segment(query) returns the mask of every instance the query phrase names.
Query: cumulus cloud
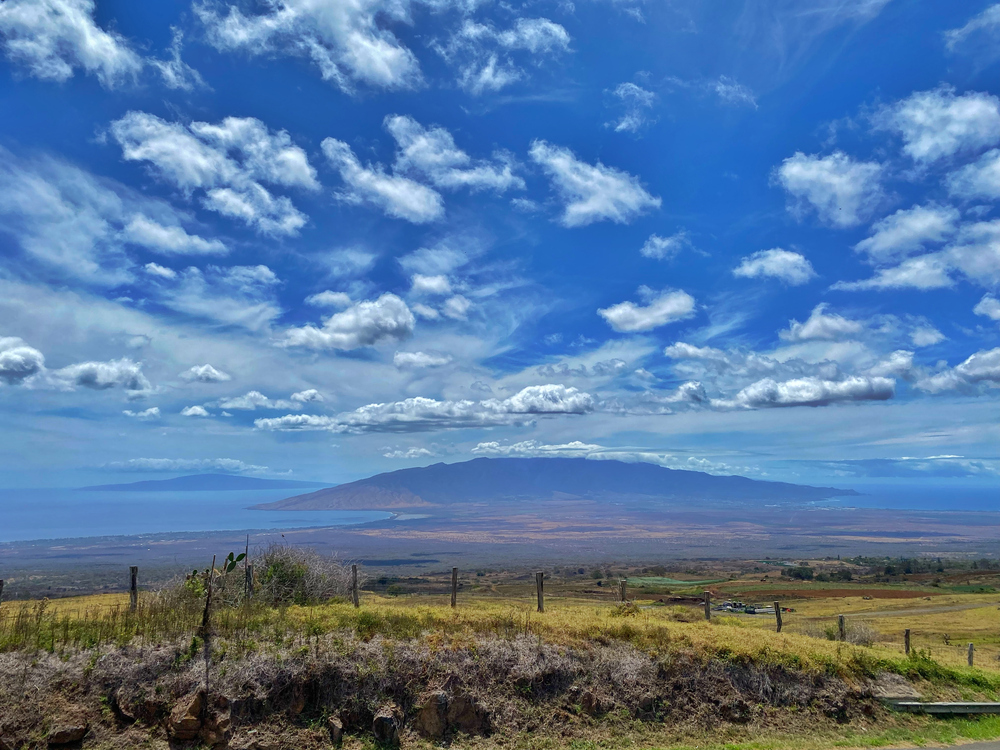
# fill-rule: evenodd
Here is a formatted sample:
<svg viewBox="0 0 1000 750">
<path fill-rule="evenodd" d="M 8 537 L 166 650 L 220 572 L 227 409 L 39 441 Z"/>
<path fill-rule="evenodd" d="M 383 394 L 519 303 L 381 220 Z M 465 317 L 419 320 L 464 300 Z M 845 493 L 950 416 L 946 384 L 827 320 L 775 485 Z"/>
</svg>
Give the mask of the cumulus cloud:
<svg viewBox="0 0 1000 750">
<path fill-rule="evenodd" d="M 409 20 L 413 1 L 385 2 L 377 0 L 349 3 L 318 3 L 307 0 L 276 0 L 257 7 L 254 12 L 246 12 L 238 6 L 212 0 L 204 0 L 193 7 L 205 27 L 209 42 L 221 51 L 240 51 L 254 56 L 280 54 L 308 58 L 319 70 L 323 79 L 350 93 L 358 84 L 393 90 L 411 88 L 421 84 L 422 78 L 417 58 L 381 21 L 404 22 Z"/>
<path fill-rule="evenodd" d="M 841 228 L 859 225 L 883 198 L 881 183 L 882 166 L 874 162 L 858 162 L 842 152 L 838 151 L 828 156 L 808 155 L 798 152 L 783 161 L 775 172 L 775 178 L 787 192 L 790 200 L 789 210 L 800 218 L 813 209 L 822 222 Z"/>
<path fill-rule="evenodd" d="M 199 236 L 190 234 L 179 226 L 164 226 L 143 215 L 135 215 L 123 229 L 123 237 L 126 241 L 166 255 L 223 255 L 229 252 L 224 243 L 217 239 L 207 240 Z"/>
<path fill-rule="evenodd" d="M 0 337 L 0 381 L 9 385 L 19 385 L 29 378 L 45 370 L 45 362 L 43 354 L 39 351 L 27 345 L 22 339 L 15 337 Z"/>
<path fill-rule="evenodd" d="M 412 447 L 407 449 L 384 449 L 383 457 L 393 459 L 406 459 L 411 460 L 435 456 L 435 453 L 429 449 L 417 447 Z"/>
<path fill-rule="evenodd" d="M 265 466 L 249 464 L 239 460 L 227 458 L 201 459 L 136 458 L 123 461 L 110 462 L 102 468 L 133 472 L 171 472 L 204 471 L 234 473 L 238 474 L 247 473 L 255 474 L 270 472 L 269 467 Z"/>
<path fill-rule="evenodd" d="M 964 275 L 972 282 L 989 288 L 1000 284 L 1000 219 L 964 225 L 960 230 L 954 242 L 944 251 L 943 258 L 946 263 Z"/>
<path fill-rule="evenodd" d="M 945 256 L 938 254 L 930 254 L 907 259 L 898 265 L 879 269 L 874 277 L 853 282 L 839 281 L 830 288 L 844 291 L 913 288 L 923 290 L 951 287 L 954 283 L 949 274 L 950 267 Z"/>
<path fill-rule="evenodd" d="M 595 377 L 612 377 L 622 374 L 629 369 L 628 363 L 618 357 L 606 360 L 598 361 L 589 369 L 584 363 L 573 367 L 564 362 L 556 364 L 547 364 L 536 367 L 536 371 L 540 376 L 548 378 L 557 378 L 580 377 L 584 378 Z"/>
<path fill-rule="evenodd" d="M 452 357 L 448 355 L 430 353 L 426 353 L 421 351 L 411 352 L 405 352 L 397 351 L 393 358 L 393 364 L 398 368 L 421 368 L 438 367 L 446 365 L 452 361 Z"/>
<path fill-rule="evenodd" d="M 938 330 L 932 326 L 920 326 L 911 331 L 910 338 L 914 346 L 921 347 L 931 346 L 945 340 L 946 337 Z"/>
<path fill-rule="evenodd" d="M 257 390 L 252 390 L 243 395 L 218 401 L 218 407 L 227 410 L 255 410 L 259 408 L 266 409 L 300 409 L 304 399 L 296 399 L 292 401 L 283 399 L 272 400 Z"/>
<path fill-rule="evenodd" d="M 217 369 L 210 364 L 206 364 L 202 365 L 194 366 L 180 374 L 181 378 L 188 382 L 213 383 L 226 382 L 232 380 L 231 375 L 223 371 Z"/>
<path fill-rule="evenodd" d="M 731 400 L 719 399 L 711 403 L 718 408 L 741 408 L 750 409 L 803 406 L 824 406 L 838 402 L 874 401 L 891 399 L 895 392 L 895 380 L 883 377 L 850 376 L 841 380 L 831 381 L 813 377 L 801 378 L 780 382 L 767 378 L 758 381 L 742 389 Z"/>
<path fill-rule="evenodd" d="M 788 329 L 780 331 L 779 335 L 781 339 L 792 342 L 798 342 L 814 340 L 839 340 L 860 333 L 863 328 L 861 323 L 836 314 L 828 314 L 824 311 L 829 307 L 826 303 L 821 303 L 813 309 L 810 316 L 806 321 L 801 323 L 796 320 L 791 320 Z"/>
<path fill-rule="evenodd" d="M 603 450 L 603 446 L 575 441 L 562 444 L 542 444 L 535 440 L 529 440 L 510 444 L 502 444 L 496 441 L 480 442 L 472 449 L 472 453 L 477 455 L 498 456 L 554 456 L 575 457 Z"/>
<path fill-rule="evenodd" d="M 182 416 L 189 417 L 208 417 L 212 415 L 202 406 L 198 405 L 193 405 L 182 409 L 180 413 Z"/>
<path fill-rule="evenodd" d="M 513 173 L 513 161 L 504 154 L 496 154 L 492 161 L 479 160 L 475 161 L 464 151 L 458 148 L 452 135 L 441 126 L 426 128 L 411 117 L 395 115 L 385 117 L 385 127 L 397 143 L 397 153 L 393 169 L 396 174 L 418 177 L 441 189 L 467 188 L 473 191 L 492 190 L 500 194 L 509 189 L 524 189 L 525 185 L 523 179 Z"/>
<path fill-rule="evenodd" d="M 143 66 L 143 61 L 120 34 L 100 28 L 95 22 L 95 0 L 6 0 L 0 7 L 0 34 L 7 57 L 31 75 L 41 79 L 61 82 L 70 79 L 78 68 L 96 77 L 104 87 L 111 88 L 136 80 Z"/>
<path fill-rule="evenodd" d="M 300 346 L 318 350 L 327 349 L 350 350 L 373 345 L 386 341 L 401 341 L 412 335 L 415 325 L 415 318 L 405 302 L 394 294 L 388 293 L 373 301 L 363 301 L 355 303 L 346 309 L 327 318 L 321 327 L 309 326 L 287 329 L 279 345 L 290 347 Z"/>
<path fill-rule="evenodd" d="M 445 316 L 455 320 L 465 320 L 472 305 L 471 301 L 461 295 L 455 295 L 446 300 L 441 310 Z"/>
<path fill-rule="evenodd" d="M 985 294 L 973 309 L 974 314 L 987 317 L 992 320 L 1000 322 L 1000 300 L 992 294 Z"/>
<path fill-rule="evenodd" d="M 733 274 L 738 277 L 751 278 L 769 277 L 778 279 L 790 285 L 795 286 L 804 284 L 817 275 L 810 262 L 801 254 L 779 248 L 774 249 L 758 251 L 749 256 L 742 258 L 740 265 L 733 269 Z"/>
<path fill-rule="evenodd" d="M 304 300 L 305 304 L 316 307 L 329 307 L 342 309 L 350 306 L 352 303 L 351 297 L 346 293 L 342 292 L 336 292 L 329 290 L 328 290 L 309 296 Z"/>
<path fill-rule="evenodd" d="M 984 388 L 995 388 L 1000 386 L 1000 347 L 976 352 L 958 365 L 918 380 L 915 387 L 932 393 L 953 390 L 969 394 L 981 393 Z"/>
<path fill-rule="evenodd" d="M 315 389 L 309 389 L 291 394 L 290 398 L 293 401 L 301 403 L 317 403 L 325 401 L 325 399 L 319 391 Z"/>
<path fill-rule="evenodd" d="M 639 251 L 642 256 L 655 259 L 669 259 L 674 257 L 685 247 L 691 244 L 687 232 L 683 230 L 664 238 L 652 233 Z"/>
<path fill-rule="evenodd" d="M 873 262 L 880 263 L 895 261 L 924 250 L 927 245 L 943 242 L 953 235 L 960 218 L 958 210 L 949 206 L 932 205 L 914 206 L 909 209 L 902 209 L 874 224 L 871 236 L 857 243 L 853 249 L 858 252 L 867 254 Z"/>
<path fill-rule="evenodd" d="M 903 137 L 903 152 L 919 163 L 929 163 L 960 153 L 973 151 L 1000 142 L 1000 98 L 986 93 L 972 92 L 958 96 L 952 86 L 941 86 L 933 90 L 917 92 L 905 99 L 883 108 L 874 117 L 874 123 L 877 128 L 893 131 Z"/>
<path fill-rule="evenodd" d="M 601 164 L 591 165 L 581 161 L 567 148 L 551 145 L 541 139 L 532 143 L 529 153 L 532 160 L 541 167 L 549 177 L 553 187 L 564 208 L 560 221 L 565 227 L 579 227 L 603 220 L 626 224 L 650 209 L 660 207 L 662 200 L 651 195 L 642 187 L 638 178 L 620 170 Z"/>
<path fill-rule="evenodd" d="M 142 363 L 136 362 L 128 358 L 122 358 L 117 360 L 80 362 L 51 372 L 52 377 L 56 383 L 63 387 L 71 389 L 81 387 L 96 390 L 106 390 L 114 388 L 123 388 L 130 398 L 141 398 L 151 392 L 152 386 L 142 372 Z"/>
<path fill-rule="evenodd" d="M 966 199 L 983 199 L 994 200 L 1000 197 L 1000 149 L 993 149 L 981 155 L 977 160 L 951 173 L 947 179 L 948 190 L 952 195 Z"/>
<path fill-rule="evenodd" d="M 451 285 L 448 277 L 442 274 L 440 275 L 429 276 L 421 274 L 414 274 L 411 278 L 411 291 L 415 294 L 440 295 L 446 295 L 451 293 Z"/>
<path fill-rule="evenodd" d="M 130 417 L 145 421 L 156 419 L 160 419 L 161 413 L 159 407 L 151 407 L 141 411 L 124 410 L 123 414 Z"/>
<path fill-rule="evenodd" d="M 906 380 L 911 380 L 915 377 L 914 353 L 906 350 L 898 350 L 881 359 L 868 369 L 868 374 L 873 376 L 899 378 Z"/>
<path fill-rule="evenodd" d="M 507 399 L 444 401 L 421 397 L 409 398 L 402 401 L 372 404 L 333 417 L 310 415 L 286 415 L 282 417 L 255 420 L 256 427 L 265 430 L 299 431 L 304 430 L 320 430 L 336 432 L 414 432 L 443 429 L 469 428 L 521 423 L 538 416 L 587 414 L 595 409 L 595 402 L 592 396 L 575 388 L 559 384 L 547 384 L 527 387 Z"/>
<path fill-rule="evenodd" d="M 306 217 L 296 209 L 287 196 L 275 196 L 263 185 L 314 190 L 320 188 L 315 173 L 303 149 L 293 144 L 287 131 L 272 132 L 261 121 L 254 118 L 228 117 L 216 124 L 193 122 L 188 125 L 167 121 L 146 112 L 131 111 L 110 125 L 110 133 L 119 144 L 125 160 L 145 162 L 159 178 L 187 193 L 199 191 L 203 207 L 242 222 L 263 234 L 295 235 L 306 222 Z"/>
<path fill-rule="evenodd" d="M 442 196 L 431 188 L 407 177 L 388 174 L 381 165 L 363 165 L 348 144 L 333 138 L 325 138 L 321 144 L 324 153 L 331 165 L 336 168 L 347 188 L 337 194 L 340 199 L 353 204 L 370 204 L 380 208 L 386 215 L 419 224 L 435 221 L 444 215 L 444 206 Z"/>
<path fill-rule="evenodd" d="M 620 332 L 637 332 L 650 330 L 674 322 L 692 317 L 695 310 L 695 301 L 692 296 L 680 290 L 663 292 L 658 294 L 644 287 L 640 289 L 640 294 L 646 298 L 647 305 L 643 306 L 627 301 L 597 311 L 613 329 Z"/>
<path fill-rule="evenodd" d="M 446 42 L 434 44 L 437 50 L 447 62 L 458 68 L 458 85 L 475 96 L 498 91 L 526 76 L 526 72 L 515 59 L 529 55 L 535 58 L 553 57 L 568 50 L 570 36 L 564 27 L 546 18 L 521 18 L 517 19 L 509 29 L 498 29 L 492 25 L 466 19 Z"/>
<path fill-rule="evenodd" d="M 626 82 L 618 85 L 612 92 L 624 110 L 620 118 L 615 122 L 606 124 L 613 127 L 616 132 L 638 133 L 651 122 L 646 111 L 652 108 L 656 98 L 655 94 L 633 83 Z"/>
<path fill-rule="evenodd" d="M 145 273 L 155 278 L 171 280 L 176 279 L 178 274 L 172 269 L 150 261 L 143 266 Z"/>
</svg>

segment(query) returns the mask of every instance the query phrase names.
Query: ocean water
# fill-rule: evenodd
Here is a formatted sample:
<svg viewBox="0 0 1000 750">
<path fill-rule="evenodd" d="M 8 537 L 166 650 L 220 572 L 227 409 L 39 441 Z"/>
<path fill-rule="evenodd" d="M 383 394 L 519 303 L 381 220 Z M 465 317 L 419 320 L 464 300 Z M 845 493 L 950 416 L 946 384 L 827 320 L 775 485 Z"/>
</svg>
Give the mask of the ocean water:
<svg viewBox="0 0 1000 750">
<path fill-rule="evenodd" d="M 279 529 L 362 524 L 389 518 L 391 513 L 376 511 L 256 511 L 246 509 L 252 505 L 280 500 L 309 490 L 279 490 L 188 492 L 122 492 L 79 491 L 72 489 L 0 489 L 0 542 L 160 533 Z"/>
<path fill-rule="evenodd" d="M 863 494 L 856 496 L 835 498 L 823 503 L 850 507 L 934 511 L 975 511 L 1000 512 L 1000 486 L 964 486 L 953 484 L 905 484 L 855 483 L 845 484 L 837 482 L 836 486 L 847 486 Z"/>
</svg>

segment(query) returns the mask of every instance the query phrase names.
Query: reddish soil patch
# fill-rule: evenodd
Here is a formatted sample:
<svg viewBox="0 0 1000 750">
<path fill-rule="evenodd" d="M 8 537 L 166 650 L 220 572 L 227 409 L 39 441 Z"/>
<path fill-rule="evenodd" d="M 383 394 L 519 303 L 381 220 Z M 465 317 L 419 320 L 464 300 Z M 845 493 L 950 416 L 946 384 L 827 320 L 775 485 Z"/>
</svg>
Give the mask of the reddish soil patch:
<svg viewBox="0 0 1000 750">
<path fill-rule="evenodd" d="M 749 590 L 738 593 L 744 599 L 756 598 L 777 599 L 809 599 L 859 597 L 870 597 L 874 599 L 913 599 L 941 595 L 941 592 L 918 591 L 910 590 L 864 589 L 798 589 L 776 590 Z"/>
</svg>

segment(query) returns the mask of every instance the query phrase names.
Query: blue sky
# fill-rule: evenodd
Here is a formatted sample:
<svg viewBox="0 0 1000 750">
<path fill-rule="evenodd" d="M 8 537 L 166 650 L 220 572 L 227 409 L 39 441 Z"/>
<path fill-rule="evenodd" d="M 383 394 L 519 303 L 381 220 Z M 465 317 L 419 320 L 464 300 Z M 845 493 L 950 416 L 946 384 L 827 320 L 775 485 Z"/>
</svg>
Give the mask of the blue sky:
<svg viewBox="0 0 1000 750">
<path fill-rule="evenodd" d="M 409 0 L 130 3 L 107 0 L 5 0 L 0 6 L 0 254 L 0 467 L 9 486 L 54 485 L 215 470 L 340 481 L 402 467 L 492 455 L 564 455 L 649 461 L 668 466 L 792 481 L 849 483 L 870 478 L 995 484 L 1000 473 L 1000 213 L 1000 100 L 995 84 L 1000 58 L 1000 5 L 865 0 L 708 2 Z"/>
</svg>

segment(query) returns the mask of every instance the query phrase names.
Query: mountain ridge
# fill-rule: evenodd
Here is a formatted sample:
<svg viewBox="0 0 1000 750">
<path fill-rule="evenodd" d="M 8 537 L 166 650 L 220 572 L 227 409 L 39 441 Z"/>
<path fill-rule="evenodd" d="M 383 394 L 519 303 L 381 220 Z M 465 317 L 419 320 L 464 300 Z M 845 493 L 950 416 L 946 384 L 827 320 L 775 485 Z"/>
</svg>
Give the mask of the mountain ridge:
<svg viewBox="0 0 1000 750">
<path fill-rule="evenodd" d="M 128 483 L 89 486 L 76 488 L 80 491 L 120 491 L 143 492 L 171 491 L 175 492 L 198 491 L 226 491 L 280 489 L 304 489 L 312 487 L 329 487 L 330 483 L 294 480 L 276 480 L 225 474 L 199 474 L 182 476 L 164 480 L 145 480 Z"/>
<path fill-rule="evenodd" d="M 472 503 L 549 499 L 557 493 L 594 500 L 639 499 L 643 498 L 670 501 L 703 500 L 728 502 L 757 500 L 786 502 L 819 500 L 837 496 L 856 495 L 855 491 L 755 480 L 740 476 L 719 476 L 694 471 L 671 469 L 647 463 L 553 457 L 549 458 L 479 458 L 450 464 L 439 463 L 424 467 L 403 469 L 253 507 L 258 510 L 388 510 Z"/>
</svg>

